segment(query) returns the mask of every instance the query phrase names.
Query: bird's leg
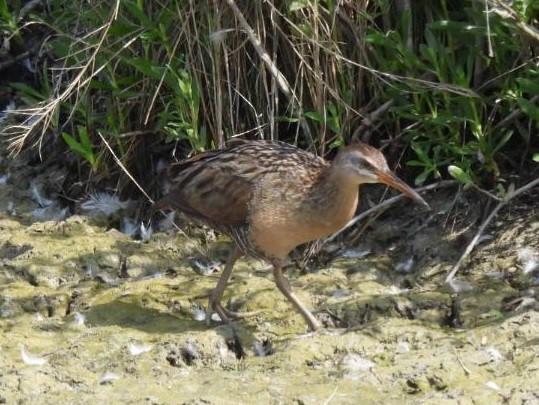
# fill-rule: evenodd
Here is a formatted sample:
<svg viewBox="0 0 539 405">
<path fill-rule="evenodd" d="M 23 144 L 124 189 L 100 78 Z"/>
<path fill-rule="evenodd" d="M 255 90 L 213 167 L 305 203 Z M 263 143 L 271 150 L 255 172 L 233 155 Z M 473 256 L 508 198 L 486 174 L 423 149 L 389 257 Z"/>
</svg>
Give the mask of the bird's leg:
<svg viewBox="0 0 539 405">
<path fill-rule="evenodd" d="M 235 263 L 243 254 L 236 244 L 233 244 L 226 261 L 224 269 L 215 288 L 209 292 L 209 297 L 208 307 L 206 313 L 206 324 L 209 325 L 213 311 L 217 311 L 222 320 L 226 321 L 229 317 L 224 313 L 224 309 L 221 304 L 221 300 L 229 280 L 232 274 L 233 268 Z"/>
<path fill-rule="evenodd" d="M 236 244 L 233 244 L 226 262 L 225 267 L 221 275 L 215 288 L 209 292 L 208 296 L 209 300 L 208 307 L 206 313 L 206 324 L 210 324 L 212 312 L 216 311 L 222 320 L 226 321 L 230 318 L 242 318 L 254 315 L 261 311 L 256 311 L 241 313 L 228 310 L 222 306 L 221 301 L 225 290 L 232 273 L 235 262 L 243 255 L 243 252 L 238 248 Z"/>
<path fill-rule="evenodd" d="M 273 271 L 275 282 L 278 288 L 295 307 L 301 314 L 304 318 L 308 324 L 310 329 L 314 331 L 322 326 L 314 316 L 304 305 L 297 297 L 293 292 L 288 280 L 282 271 L 282 264 L 277 261 L 273 262 L 274 267 Z"/>
</svg>

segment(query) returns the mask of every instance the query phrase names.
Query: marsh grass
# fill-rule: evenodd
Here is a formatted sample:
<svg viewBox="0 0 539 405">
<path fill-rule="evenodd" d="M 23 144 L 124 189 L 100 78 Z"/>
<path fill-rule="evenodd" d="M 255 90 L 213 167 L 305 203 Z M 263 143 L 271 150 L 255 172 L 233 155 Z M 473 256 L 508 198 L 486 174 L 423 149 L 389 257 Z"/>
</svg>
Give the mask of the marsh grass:
<svg viewBox="0 0 539 405">
<path fill-rule="evenodd" d="M 452 164 L 474 181 L 492 189 L 508 172 L 537 171 L 539 111 L 538 7 L 532 2 L 473 1 L 436 2 L 380 1 L 339 2 L 318 0 L 274 1 L 99 0 L 91 3 L 51 0 L 46 8 L 35 10 L 23 20 L 9 18 L 14 9 L 2 6 L 2 31 L 16 31 L 23 41 L 27 24 L 42 24 L 50 30 L 41 47 L 40 87 L 36 88 L 13 83 L 26 106 L 15 112 L 18 122 L 3 129 L 13 153 L 33 148 L 43 155 L 43 148 L 65 147 L 77 157 L 78 168 L 88 176 L 125 179 L 117 184 L 129 183 L 109 149 L 143 185 L 151 183 L 159 156 L 171 161 L 197 151 L 222 146 L 227 139 L 238 136 L 285 140 L 324 155 L 335 147 L 352 140 L 364 140 L 384 148 L 394 163 L 401 155 L 417 185 L 448 175 L 447 167 Z"/>
</svg>

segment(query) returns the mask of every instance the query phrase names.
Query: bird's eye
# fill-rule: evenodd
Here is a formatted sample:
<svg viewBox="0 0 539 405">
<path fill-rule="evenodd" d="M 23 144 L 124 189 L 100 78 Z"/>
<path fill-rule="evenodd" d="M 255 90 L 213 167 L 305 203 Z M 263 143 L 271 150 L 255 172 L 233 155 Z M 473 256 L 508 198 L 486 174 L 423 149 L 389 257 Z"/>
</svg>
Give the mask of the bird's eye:
<svg viewBox="0 0 539 405">
<path fill-rule="evenodd" d="M 368 161 L 364 159 L 360 159 L 358 162 L 358 166 L 365 169 L 370 169 L 372 168 L 372 164 Z"/>
</svg>

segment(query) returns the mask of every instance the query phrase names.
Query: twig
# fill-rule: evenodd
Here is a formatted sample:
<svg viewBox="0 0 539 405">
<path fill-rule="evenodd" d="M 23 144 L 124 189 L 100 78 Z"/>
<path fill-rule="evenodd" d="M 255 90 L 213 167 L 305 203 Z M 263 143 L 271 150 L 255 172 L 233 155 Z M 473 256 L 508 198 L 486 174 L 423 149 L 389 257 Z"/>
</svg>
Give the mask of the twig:
<svg viewBox="0 0 539 405">
<path fill-rule="evenodd" d="M 356 142 L 360 140 L 363 142 L 368 142 L 372 131 L 373 124 L 395 103 L 395 99 L 391 99 L 363 118 L 361 125 L 355 130 L 351 138 L 352 142 Z M 368 133 L 368 135 L 363 135 L 364 133 Z"/>
<path fill-rule="evenodd" d="M 135 185 L 152 204 L 155 202 L 152 199 L 146 192 L 139 184 L 129 172 L 115 153 L 103 135 L 98 131 L 98 134 L 105 145 L 108 148 L 114 159 L 118 165 Z"/>
<path fill-rule="evenodd" d="M 342 233 L 349 228 L 353 226 L 358 222 L 372 214 L 383 211 L 394 205 L 401 200 L 405 198 L 405 195 L 401 194 L 400 195 L 390 198 L 362 213 L 357 216 L 350 221 L 340 230 L 329 237 L 323 240 L 322 244 L 328 243 L 334 240 L 338 236 Z M 451 186 L 458 184 L 455 180 L 445 180 L 437 183 L 432 184 L 416 189 L 419 193 L 428 191 L 439 188 L 443 188 Z"/>
<path fill-rule="evenodd" d="M 504 199 L 500 197 L 499 197 L 492 193 L 487 190 L 481 188 L 474 183 L 472 183 L 471 186 L 476 190 L 488 196 L 488 197 L 497 201 L 501 201 Z"/>
<path fill-rule="evenodd" d="M 471 375 L 471 371 L 465 366 L 463 362 L 460 358 L 456 349 L 454 349 L 455 357 L 456 355 L 457 360 L 463 369 L 464 372 L 466 376 L 470 376 Z"/>
<path fill-rule="evenodd" d="M 330 404 L 329 403 L 335 395 L 339 387 L 338 385 L 337 385 L 329 397 L 324 401 L 324 405 Z"/>
<path fill-rule="evenodd" d="M 33 54 L 29 51 L 27 51 L 13 57 L 12 58 L 0 63 L 0 71 L 1 71 L 12 65 L 17 63 L 20 61 L 30 57 Z"/>
<path fill-rule="evenodd" d="M 18 17 L 18 21 L 21 21 L 26 15 L 28 13 L 31 11 L 43 2 L 43 0 L 32 0 L 28 2 L 22 7 L 21 8 Z"/>
<path fill-rule="evenodd" d="M 509 5 L 502 1 L 498 0 L 493 1 L 489 0 L 481 0 L 484 2 L 493 6 L 492 11 L 499 15 L 501 18 L 508 19 L 512 21 L 525 33 L 537 41 L 539 41 L 539 30 L 533 26 L 525 23 L 521 21 L 518 15 L 514 9 Z"/>
<path fill-rule="evenodd" d="M 539 177 L 516 190 L 507 194 L 492 211 L 490 214 L 481 225 L 476 234 L 465 250 L 461 257 L 448 274 L 445 280 L 446 283 L 450 282 L 458 271 L 462 264 L 470 254 L 476 245 L 486 228 L 497 214 L 501 208 L 502 208 L 511 200 L 521 194 L 538 185 L 539 185 Z"/>
<path fill-rule="evenodd" d="M 156 132 L 155 129 L 150 129 L 152 130 L 141 130 L 126 132 L 119 135 L 117 136 L 120 138 L 126 138 L 130 137 L 146 135 L 150 134 L 154 134 Z"/>
<path fill-rule="evenodd" d="M 523 114 L 522 110 L 520 109 L 516 109 L 499 122 L 494 126 L 492 128 L 492 132 L 494 132 L 501 128 L 507 124 L 511 121 Z M 539 102 L 539 96 L 535 96 L 530 99 L 530 102 L 535 103 Z"/>
<path fill-rule="evenodd" d="M 485 13 L 486 27 L 487 31 L 486 34 L 488 49 L 488 56 L 492 58 L 494 55 L 492 44 L 491 34 L 490 23 L 490 18 L 488 4 L 489 3 L 485 2 Z"/>
</svg>

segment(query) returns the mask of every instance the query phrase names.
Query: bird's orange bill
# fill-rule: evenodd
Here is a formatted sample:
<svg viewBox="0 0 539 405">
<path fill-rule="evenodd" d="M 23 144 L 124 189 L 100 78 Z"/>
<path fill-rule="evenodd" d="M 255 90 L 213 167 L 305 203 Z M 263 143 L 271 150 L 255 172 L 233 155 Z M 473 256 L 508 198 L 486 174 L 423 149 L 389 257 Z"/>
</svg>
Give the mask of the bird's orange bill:
<svg viewBox="0 0 539 405">
<path fill-rule="evenodd" d="M 409 197 L 418 203 L 429 209 L 430 209 L 429 205 L 426 202 L 419 194 L 393 173 L 390 171 L 385 172 L 379 172 L 378 175 L 379 181 L 391 187 L 396 189 Z"/>
</svg>

